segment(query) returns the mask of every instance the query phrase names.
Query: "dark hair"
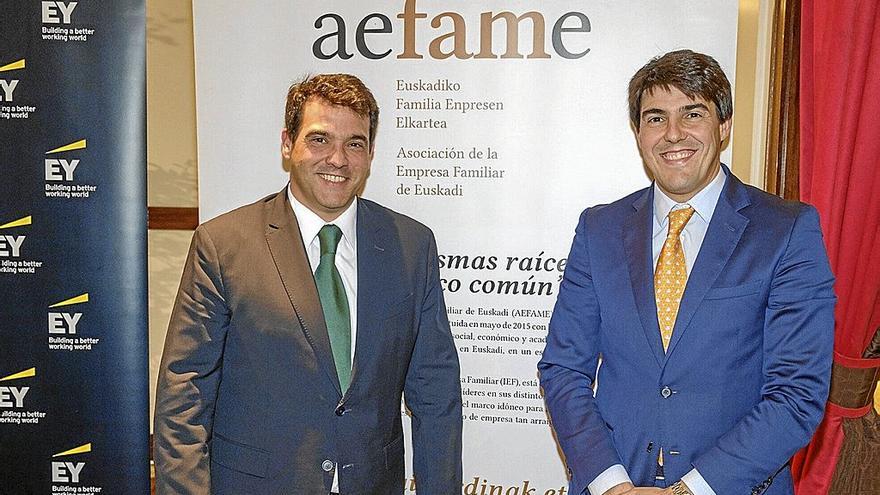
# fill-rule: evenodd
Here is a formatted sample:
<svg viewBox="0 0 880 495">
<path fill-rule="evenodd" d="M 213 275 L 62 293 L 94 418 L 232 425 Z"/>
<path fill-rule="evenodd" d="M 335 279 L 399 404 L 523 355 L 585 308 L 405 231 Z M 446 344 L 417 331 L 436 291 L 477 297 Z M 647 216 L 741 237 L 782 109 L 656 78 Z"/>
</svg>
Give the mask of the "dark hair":
<svg viewBox="0 0 880 495">
<path fill-rule="evenodd" d="M 287 94 L 285 114 L 285 127 L 291 139 L 295 139 L 301 125 L 303 108 L 306 101 L 313 97 L 322 99 L 329 103 L 346 107 L 363 117 L 368 117 L 370 122 L 369 135 L 369 144 L 372 149 L 378 125 L 379 108 L 371 92 L 358 77 L 350 74 L 320 74 L 313 76 L 308 76 L 302 80 L 291 85 Z"/>
<path fill-rule="evenodd" d="M 656 57 L 636 72 L 630 81 L 628 91 L 629 118 L 638 131 L 640 127 L 640 117 L 642 97 L 645 92 L 652 92 L 658 87 L 668 91 L 672 86 L 692 99 L 698 96 L 707 101 L 715 104 L 719 120 L 724 123 L 732 117 L 732 99 L 730 83 L 717 61 L 713 57 L 688 50 L 678 50 Z"/>
</svg>

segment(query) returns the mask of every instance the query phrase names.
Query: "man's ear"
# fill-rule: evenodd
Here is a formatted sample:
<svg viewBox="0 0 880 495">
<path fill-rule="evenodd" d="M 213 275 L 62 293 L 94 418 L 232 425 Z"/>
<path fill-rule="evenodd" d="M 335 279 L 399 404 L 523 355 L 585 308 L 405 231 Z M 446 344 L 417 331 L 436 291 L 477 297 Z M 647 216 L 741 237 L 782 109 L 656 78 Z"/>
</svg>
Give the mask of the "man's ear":
<svg viewBox="0 0 880 495">
<path fill-rule="evenodd" d="M 281 153 L 284 159 L 290 159 L 292 154 L 293 146 L 293 141 L 286 128 L 281 130 Z"/>
<path fill-rule="evenodd" d="M 720 133 L 721 141 L 727 140 L 730 134 L 731 127 L 732 123 L 732 118 L 730 118 L 720 124 L 719 129 Z"/>
</svg>

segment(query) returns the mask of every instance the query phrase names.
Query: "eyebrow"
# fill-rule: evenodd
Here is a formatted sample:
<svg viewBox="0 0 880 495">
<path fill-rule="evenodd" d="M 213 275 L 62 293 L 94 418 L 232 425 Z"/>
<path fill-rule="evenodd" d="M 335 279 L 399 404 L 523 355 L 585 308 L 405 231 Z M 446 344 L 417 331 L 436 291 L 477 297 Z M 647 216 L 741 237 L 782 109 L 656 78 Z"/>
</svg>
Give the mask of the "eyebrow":
<svg viewBox="0 0 880 495">
<path fill-rule="evenodd" d="M 708 111 L 709 109 L 705 104 L 701 103 L 693 103 L 695 104 L 686 105 L 680 108 L 680 112 L 685 112 L 693 110 L 700 109 Z"/>
<path fill-rule="evenodd" d="M 680 107 L 678 112 L 683 113 L 699 109 L 707 111 L 710 109 L 704 104 L 702 103 L 695 103 Z M 650 108 L 642 111 L 641 114 L 642 118 L 652 114 L 664 115 L 668 113 L 666 111 L 658 108 Z"/>
<path fill-rule="evenodd" d="M 657 108 L 648 108 L 650 109 L 643 110 L 641 113 L 642 119 L 650 114 L 656 114 L 665 115 L 667 112 L 664 110 Z"/>
<path fill-rule="evenodd" d="M 317 136 L 330 137 L 330 133 L 323 130 L 316 129 L 310 131 L 305 134 L 306 137 Z M 363 140 L 364 142 L 368 142 L 367 137 L 362 134 L 358 133 L 347 137 L 345 140 Z"/>
</svg>

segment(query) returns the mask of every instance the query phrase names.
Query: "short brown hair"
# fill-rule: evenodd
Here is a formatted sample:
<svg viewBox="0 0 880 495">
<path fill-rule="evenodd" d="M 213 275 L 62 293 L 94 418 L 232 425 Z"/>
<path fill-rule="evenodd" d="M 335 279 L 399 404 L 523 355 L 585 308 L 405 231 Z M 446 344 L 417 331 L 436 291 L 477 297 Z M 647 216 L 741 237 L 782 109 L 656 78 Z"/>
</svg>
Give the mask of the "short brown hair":
<svg viewBox="0 0 880 495">
<path fill-rule="evenodd" d="M 285 113 L 285 127 L 291 139 L 295 139 L 301 125 L 303 109 L 306 101 L 313 97 L 322 99 L 332 104 L 347 107 L 360 116 L 369 118 L 369 147 L 373 147 L 378 125 L 379 108 L 371 92 L 358 77 L 350 74 L 320 74 L 313 76 L 306 76 L 303 80 L 293 83 L 288 90 Z"/>
<path fill-rule="evenodd" d="M 628 95 L 629 117 L 637 132 L 640 127 L 640 117 L 642 96 L 646 92 L 651 92 L 658 87 L 668 91 L 670 87 L 674 87 L 692 99 L 698 96 L 707 101 L 715 104 L 719 120 L 724 123 L 732 117 L 732 99 L 730 83 L 717 61 L 710 56 L 688 50 L 678 50 L 656 57 L 636 72 L 629 84 Z"/>
</svg>

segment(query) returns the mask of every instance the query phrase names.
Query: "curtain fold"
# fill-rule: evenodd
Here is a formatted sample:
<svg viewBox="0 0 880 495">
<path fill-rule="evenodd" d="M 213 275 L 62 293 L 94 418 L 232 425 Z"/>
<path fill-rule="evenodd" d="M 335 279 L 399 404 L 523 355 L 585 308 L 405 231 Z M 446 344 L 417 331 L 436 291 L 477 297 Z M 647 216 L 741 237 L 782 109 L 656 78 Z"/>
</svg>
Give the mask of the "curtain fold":
<svg viewBox="0 0 880 495">
<path fill-rule="evenodd" d="M 880 359 L 870 353 L 870 343 L 880 329 L 880 255 L 874 251 L 880 247 L 880 3 L 875 0 L 802 0 L 800 79 L 800 199 L 817 207 L 836 283 L 838 302 L 835 312 L 835 367 L 832 377 L 832 392 L 824 419 L 810 444 L 795 456 L 791 464 L 798 495 L 839 494 L 855 495 L 880 493 L 880 465 L 864 465 L 880 455 L 880 423 L 870 404 L 873 388 Z"/>
</svg>

